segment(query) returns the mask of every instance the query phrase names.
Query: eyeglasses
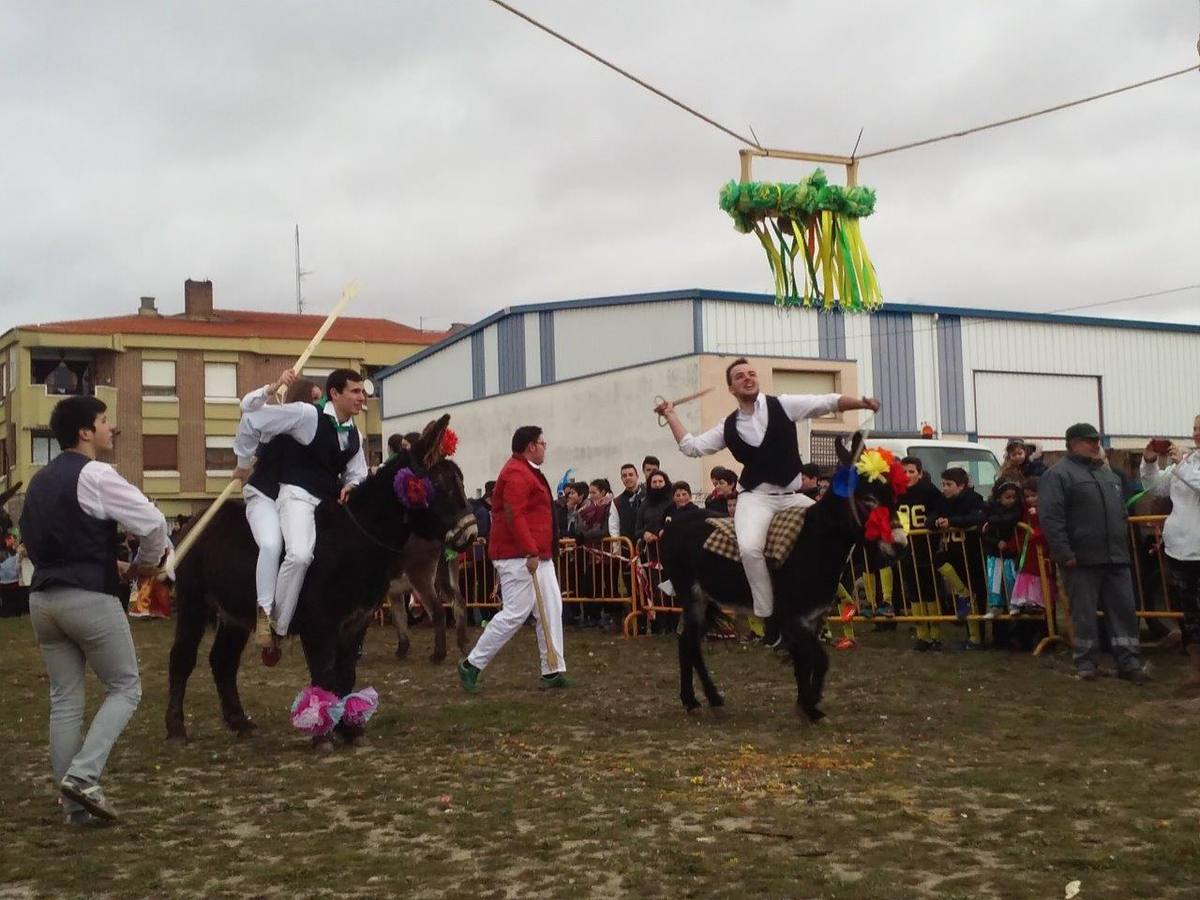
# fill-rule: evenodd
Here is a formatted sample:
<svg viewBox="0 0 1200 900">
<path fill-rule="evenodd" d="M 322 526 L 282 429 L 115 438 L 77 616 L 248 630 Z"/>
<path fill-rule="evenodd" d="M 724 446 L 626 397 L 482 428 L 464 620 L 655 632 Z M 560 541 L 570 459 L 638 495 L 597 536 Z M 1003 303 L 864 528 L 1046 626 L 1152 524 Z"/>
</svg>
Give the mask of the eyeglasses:
<svg viewBox="0 0 1200 900">
<path fill-rule="evenodd" d="M 539 441 L 535 441 L 535 446 L 537 446 L 546 447 L 547 445 L 546 441 L 544 440 L 537 440 Z"/>
</svg>

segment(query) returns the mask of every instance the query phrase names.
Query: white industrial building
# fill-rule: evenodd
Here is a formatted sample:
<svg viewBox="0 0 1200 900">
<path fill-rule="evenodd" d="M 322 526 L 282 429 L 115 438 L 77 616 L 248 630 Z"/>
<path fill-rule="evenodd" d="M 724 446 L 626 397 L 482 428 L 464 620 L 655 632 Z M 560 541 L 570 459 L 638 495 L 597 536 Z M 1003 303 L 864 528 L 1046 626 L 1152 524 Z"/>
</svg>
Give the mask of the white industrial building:
<svg viewBox="0 0 1200 900">
<path fill-rule="evenodd" d="M 417 430 L 434 417 L 448 411 L 460 441 L 457 457 L 471 489 L 494 477 L 509 454 L 509 440 L 516 426 L 533 423 L 545 429 L 548 445 L 546 472 L 553 485 L 569 467 L 580 481 L 605 476 L 615 484 L 620 464 L 655 453 L 670 476 L 704 486 L 711 465 L 733 461 L 723 454 L 700 461 L 683 458 L 652 412 L 656 394 L 673 399 L 709 388 L 716 388 L 679 411 L 692 430 L 712 427 L 734 407 L 724 385 L 724 368 L 733 357 L 746 356 L 757 366 L 764 390 L 773 393 L 832 391 L 879 396 L 883 407 L 871 425 L 875 434 L 918 435 L 926 422 L 940 437 L 977 440 L 1002 448 L 1007 437 L 1020 436 L 1051 449 L 1059 448 L 1065 427 L 1080 420 L 1095 423 L 1112 447 L 1141 446 L 1152 436 L 1190 440 L 1192 418 L 1200 411 L 1200 390 L 1189 374 L 1191 361 L 1200 358 L 1200 327 L 1072 316 L 895 304 L 872 316 L 777 308 L 769 295 L 690 290 L 508 307 L 379 373 L 384 436 Z M 816 420 L 801 432 L 806 458 L 828 462 L 831 435 L 853 429 L 862 413 Z"/>
</svg>

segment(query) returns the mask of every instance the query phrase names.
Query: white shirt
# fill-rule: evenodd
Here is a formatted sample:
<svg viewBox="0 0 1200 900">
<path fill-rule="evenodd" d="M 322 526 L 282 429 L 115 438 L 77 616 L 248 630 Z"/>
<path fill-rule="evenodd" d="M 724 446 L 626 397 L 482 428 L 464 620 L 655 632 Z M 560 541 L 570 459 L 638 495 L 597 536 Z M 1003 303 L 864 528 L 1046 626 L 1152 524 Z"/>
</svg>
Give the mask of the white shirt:
<svg viewBox="0 0 1200 900">
<path fill-rule="evenodd" d="M 264 385 L 245 395 L 242 399 L 240 405 L 241 411 L 244 413 L 252 412 L 261 408 L 267 404 L 270 396 L 269 389 L 272 385 Z"/>
<path fill-rule="evenodd" d="M 110 464 L 93 460 L 86 463 L 80 471 L 77 486 L 77 498 L 80 508 L 87 514 L 97 519 L 115 521 L 139 538 L 139 549 L 133 564 L 157 567 L 164 552 L 170 545 L 168 527 L 163 513 L 139 490 L 119 475 Z"/>
<path fill-rule="evenodd" d="M 823 395 L 778 395 L 778 400 L 791 421 L 815 417 L 837 412 L 841 394 L 832 393 Z M 744 442 L 753 447 L 760 446 L 765 436 L 768 422 L 768 412 L 765 393 L 760 392 L 755 401 L 754 411 L 749 414 L 737 409 L 735 426 L 738 434 Z M 714 453 L 726 448 L 724 432 L 724 419 L 715 426 L 697 436 L 687 433 L 679 440 L 679 448 L 684 455 L 696 458 Z M 796 490 L 800 488 L 802 476 L 798 475 L 789 485 L 781 486 L 763 483 L 755 487 L 752 492 L 763 493 Z"/>
<path fill-rule="evenodd" d="M 1200 561 L 1200 448 L 1190 451 L 1178 464 L 1172 464 L 1160 470 L 1156 462 L 1148 462 L 1143 458 L 1140 471 L 1140 477 L 1144 488 L 1153 494 L 1171 498 L 1172 510 L 1163 528 L 1163 541 L 1168 556 L 1180 561 Z"/>
<path fill-rule="evenodd" d="M 311 443 L 317 432 L 319 414 L 315 405 L 307 402 L 298 402 L 275 405 L 267 405 L 262 405 L 243 414 L 234 440 L 233 449 L 240 468 L 249 468 L 260 446 L 280 435 L 288 434 L 303 446 Z M 342 484 L 349 486 L 357 485 L 367 477 L 368 471 L 365 460 L 364 441 L 360 432 L 358 450 L 346 465 L 341 475 Z M 340 448 L 344 450 L 349 445 L 349 432 L 338 430 L 337 435 Z M 323 412 L 338 424 L 333 405 L 327 402 Z"/>
</svg>

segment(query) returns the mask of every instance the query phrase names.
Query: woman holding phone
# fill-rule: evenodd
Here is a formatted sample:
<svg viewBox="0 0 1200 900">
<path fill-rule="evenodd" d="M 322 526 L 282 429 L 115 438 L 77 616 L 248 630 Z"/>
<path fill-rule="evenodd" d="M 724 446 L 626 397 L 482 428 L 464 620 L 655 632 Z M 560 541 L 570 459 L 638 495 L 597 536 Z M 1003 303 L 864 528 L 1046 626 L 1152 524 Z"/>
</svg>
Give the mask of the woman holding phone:
<svg viewBox="0 0 1200 900">
<path fill-rule="evenodd" d="M 1200 694 L 1200 415 L 1193 420 L 1193 447 L 1186 451 L 1166 439 L 1155 439 L 1149 442 L 1143 453 L 1140 475 L 1143 485 L 1152 494 L 1169 497 L 1172 502 L 1172 510 L 1163 528 L 1163 540 L 1173 596 L 1183 614 L 1181 635 L 1190 658 L 1191 674 L 1180 690 L 1190 694 Z M 1166 467 L 1159 468 L 1159 457 L 1166 457 Z"/>
</svg>

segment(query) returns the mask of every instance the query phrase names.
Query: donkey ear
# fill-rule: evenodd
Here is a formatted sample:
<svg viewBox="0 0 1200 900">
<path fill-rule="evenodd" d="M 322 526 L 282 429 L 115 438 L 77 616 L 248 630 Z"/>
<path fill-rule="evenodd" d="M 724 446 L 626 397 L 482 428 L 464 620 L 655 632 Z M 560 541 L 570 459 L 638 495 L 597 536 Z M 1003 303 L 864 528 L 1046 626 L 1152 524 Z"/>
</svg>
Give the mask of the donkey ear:
<svg viewBox="0 0 1200 900">
<path fill-rule="evenodd" d="M 24 483 L 19 481 L 2 493 L 0 493 L 0 506 L 1 506 L 14 496 Z"/>
<path fill-rule="evenodd" d="M 835 450 L 840 466 L 848 466 L 852 461 L 851 453 L 846 447 L 841 435 L 837 435 L 834 439 Z"/>
<path fill-rule="evenodd" d="M 862 431 L 856 431 L 853 436 L 850 450 L 851 462 L 857 462 L 864 449 L 865 441 Z"/>
<path fill-rule="evenodd" d="M 426 468 L 432 467 L 442 458 L 441 451 L 442 439 L 450 420 L 450 415 L 446 414 L 438 419 L 428 424 L 421 435 L 419 455 Z"/>
</svg>

